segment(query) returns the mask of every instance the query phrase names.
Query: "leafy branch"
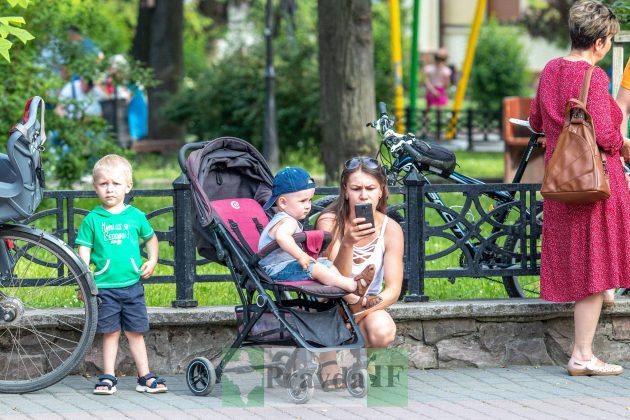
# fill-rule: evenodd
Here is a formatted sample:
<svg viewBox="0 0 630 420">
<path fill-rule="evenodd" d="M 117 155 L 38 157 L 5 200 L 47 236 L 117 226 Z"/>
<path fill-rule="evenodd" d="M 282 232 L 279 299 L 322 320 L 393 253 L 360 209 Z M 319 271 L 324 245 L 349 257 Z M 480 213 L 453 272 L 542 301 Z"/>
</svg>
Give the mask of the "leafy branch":
<svg viewBox="0 0 630 420">
<path fill-rule="evenodd" d="M 19 27 L 26 23 L 23 17 L 17 16 L 12 16 L 8 17 L 0 17 L 0 55 L 9 62 L 11 61 L 9 51 L 13 44 L 13 42 L 6 38 L 12 36 L 16 38 L 24 44 L 28 41 L 34 39 L 34 36 L 26 30 Z M 6 0 L 11 7 L 19 6 L 24 9 L 27 8 L 31 0 Z"/>
</svg>

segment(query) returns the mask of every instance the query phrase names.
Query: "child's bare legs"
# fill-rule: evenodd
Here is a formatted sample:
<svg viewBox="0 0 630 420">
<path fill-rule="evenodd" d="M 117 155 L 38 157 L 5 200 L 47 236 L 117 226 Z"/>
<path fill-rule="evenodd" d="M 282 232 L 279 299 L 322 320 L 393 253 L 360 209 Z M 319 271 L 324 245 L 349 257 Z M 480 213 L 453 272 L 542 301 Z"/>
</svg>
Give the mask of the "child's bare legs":
<svg viewBox="0 0 630 420">
<path fill-rule="evenodd" d="M 103 374 L 111 375 L 115 377 L 115 363 L 118 350 L 120 331 L 112 331 L 114 332 L 104 333 L 102 341 L 103 365 Z M 97 390 L 107 390 L 107 386 L 96 387 Z M 106 379 L 103 381 L 112 382 Z"/>
<path fill-rule="evenodd" d="M 318 262 L 315 262 L 311 272 L 312 278 L 326 285 L 338 287 L 349 292 L 354 292 L 361 297 L 365 296 L 373 279 L 374 273 L 374 266 L 370 265 L 365 268 L 363 272 L 353 278 L 342 276 L 336 268 L 334 270 L 327 266 Z"/>
<path fill-rule="evenodd" d="M 124 331 L 129 344 L 129 348 L 135 363 L 139 378 L 140 377 L 145 376 L 150 372 L 149 368 L 145 342 L 143 333 Z M 152 378 L 147 380 L 146 386 L 150 386 L 156 378 Z M 158 384 L 156 388 L 164 388 L 165 384 Z"/>
</svg>

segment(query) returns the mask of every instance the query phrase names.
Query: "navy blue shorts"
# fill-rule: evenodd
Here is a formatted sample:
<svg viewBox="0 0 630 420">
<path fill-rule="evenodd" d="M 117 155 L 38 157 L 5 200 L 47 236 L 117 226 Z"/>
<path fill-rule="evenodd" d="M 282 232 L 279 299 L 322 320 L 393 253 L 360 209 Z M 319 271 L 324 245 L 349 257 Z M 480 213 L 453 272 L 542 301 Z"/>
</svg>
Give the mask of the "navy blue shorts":
<svg viewBox="0 0 630 420">
<path fill-rule="evenodd" d="M 117 331 L 140 332 L 145 332 L 149 330 L 149 324 L 143 285 L 140 281 L 131 286 L 120 288 L 105 288 L 99 289 L 98 319 L 97 330 L 98 333 L 107 333 Z"/>
</svg>

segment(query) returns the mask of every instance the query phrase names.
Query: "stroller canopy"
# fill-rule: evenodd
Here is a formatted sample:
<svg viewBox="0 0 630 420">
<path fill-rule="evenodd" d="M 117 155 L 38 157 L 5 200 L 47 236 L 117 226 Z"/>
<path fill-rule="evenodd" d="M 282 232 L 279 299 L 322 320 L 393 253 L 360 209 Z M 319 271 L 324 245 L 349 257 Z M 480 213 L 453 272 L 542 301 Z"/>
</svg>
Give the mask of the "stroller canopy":
<svg viewBox="0 0 630 420">
<path fill-rule="evenodd" d="M 192 190 L 195 212 L 193 224 L 198 249 L 201 255 L 213 261 L 217 261 L 214 248 L 204 227 L 215 219 L 210 201 L 232 198 L 250 198 L 255 200 L 262 206 L 271 195 L 273 176 L 269 167 L 261 154 L 249 143 L 241 139 L 230 137 L 222 137 L 211 141 L 202 149 L 191 152 L 186 162 L 187 174 L 192 186 Z"/>
</svg>

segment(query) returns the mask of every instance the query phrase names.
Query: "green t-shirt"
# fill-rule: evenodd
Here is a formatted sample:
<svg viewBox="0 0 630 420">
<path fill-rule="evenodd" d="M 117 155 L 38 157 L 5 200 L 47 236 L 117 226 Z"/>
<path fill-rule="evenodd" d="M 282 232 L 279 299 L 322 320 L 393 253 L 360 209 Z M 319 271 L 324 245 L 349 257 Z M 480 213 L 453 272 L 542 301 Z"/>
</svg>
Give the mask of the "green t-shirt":
<svg viewBox="0 0 630 420">
<path fill-rule="evenodd" d="M 118 288 L 130 286 L 138 282 L 141 274 L 140 268 L 142 264 L 139 239 L 146 240 L 150 238 L 155 234 L 144 213 L 132 206 L 127 206 L 120 214 L 112 214 L 99 205 L 85 217 L 79 229 L 75 244 L 91 248 L 91 261 L 95 266 L 94 277 L 98 288 Z"/>
</svg>

